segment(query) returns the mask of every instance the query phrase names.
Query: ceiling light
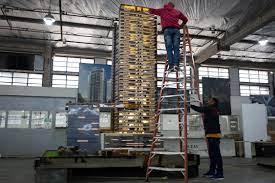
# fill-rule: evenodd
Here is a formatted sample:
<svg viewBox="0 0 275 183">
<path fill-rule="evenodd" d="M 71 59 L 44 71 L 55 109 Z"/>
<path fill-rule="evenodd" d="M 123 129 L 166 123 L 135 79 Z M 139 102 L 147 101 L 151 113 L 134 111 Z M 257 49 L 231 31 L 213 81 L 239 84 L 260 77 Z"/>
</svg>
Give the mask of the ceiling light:
<svg viewBox="0 0 275 183">
<path fill-rule="evenodd" d="M 50 14 L 52 13 L 48 13 L 43 19 L 46 25 L 51 25 L 55 22 L 55 18 Z"/>
<path fill-rule="evenodd" d="M 268 40 L 267 39 L 263 39 L 259 41 L 259 43 L 261 46 L 265 46 L 267 44 Z"/>
</svg>

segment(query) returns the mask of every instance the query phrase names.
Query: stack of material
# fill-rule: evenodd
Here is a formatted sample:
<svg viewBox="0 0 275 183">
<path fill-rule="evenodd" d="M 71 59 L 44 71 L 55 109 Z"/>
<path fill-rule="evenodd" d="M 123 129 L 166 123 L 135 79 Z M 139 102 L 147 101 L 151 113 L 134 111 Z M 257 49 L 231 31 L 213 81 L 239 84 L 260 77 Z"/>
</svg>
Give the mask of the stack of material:
<svg viewBox="0 0 275 183">
<path fill-rule="evenodd" d="M 123 104 L 124 107 L 116 109 L 115 116 L 115 122 L 114 127 L 116 132 L 125 133 L 148 133 L 153 129 L 154 117 L 156 109 L 156 63 L 157 43 L 156 18 L 152 15 L 148 14 L 148 8 L 126 5 L 121 5 L 120 10 L 120 18 L 118 31 L 117 46 L 115 54 L 115 70 L 114 74 L 115 96 L 115 104 Z"/>
</svg>

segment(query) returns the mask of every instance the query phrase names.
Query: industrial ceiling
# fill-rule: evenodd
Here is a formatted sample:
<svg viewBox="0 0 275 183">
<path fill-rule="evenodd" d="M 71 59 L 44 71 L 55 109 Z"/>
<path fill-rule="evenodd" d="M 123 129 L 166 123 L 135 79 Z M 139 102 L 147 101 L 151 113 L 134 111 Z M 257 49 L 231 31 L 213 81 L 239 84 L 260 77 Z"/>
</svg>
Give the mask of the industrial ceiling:
<svg viewBox="0 0 275 183">
<path fill-rule="evenodd" d="M 169 1 L 165 0 L 61 0 L 61 7 L 59 1 L 43 0 L 0 0 L 0 39 L 4 40 L 13 39 L 27 40 L 51 43 L 56 47 L 70 47 L 111 51 L 112 47 L 112 40 L 114 23 L 118 21 L 118 15 L 120 4 L 130 4 L 156 8 L 160 8 Z M 176 8 L 184 12 L 189 19 L 188 25 L 192 40 L 193 51 L 196 57 L 196 61 L 200 63 L 211 57 L 223 60 L 229 59 L 250 61 L 257 62 L 275 62 L 275 0 L 176 0 L 172 0 L 175 4 Z M 50 26 L 44 24 L 43 19 L 49 12 L 53 15 L 57 22 Z M 158 54 L 165 54 L 165 48 L 163 42 L 163 35 L 158 35 Z M 264 46 L 259 45 L 258 40 L 267 39 L 268 43 Z"/>
</svg>

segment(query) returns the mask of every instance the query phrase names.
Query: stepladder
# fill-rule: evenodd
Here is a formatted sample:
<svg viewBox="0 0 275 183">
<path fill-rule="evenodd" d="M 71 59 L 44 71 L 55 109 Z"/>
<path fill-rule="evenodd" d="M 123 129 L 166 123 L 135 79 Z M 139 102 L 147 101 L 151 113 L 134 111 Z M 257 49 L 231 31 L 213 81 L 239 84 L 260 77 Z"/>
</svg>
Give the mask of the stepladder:
<svg viewBox="0 0 275 183">
<path fill-rule="evenodd" d="M 156 110 L 154 128 L 151 147 L 147 162 L 146 181 L 149 181 L 150 174 L 153 172 L 177 172 L 183 175 L 184 182 L 188 183 L 188 122 L 187 115 L 189 112 L 189 103 L 200 103 L 199 87 L 198 76 L 192 51 L 191 42 L 189 35 L 188 28 L 185 26 L 182 30 L 180 44 L 180 54 L 179 67 L 175 68 L 169 68 L 167 58 L 165 62 L 164 71 Z M 168 113 L 176 115 L 177 117 L 176 132 L 172 135 L 162 134 L 161 127 L 167 121 L 161 120 L 161 115 L 163 116 Z M 157 157 L 160 159 L 173 157 L 172 159 L 177 161 L 174 163 L 163 164 L 159 161 L 156 162 Z M 157 147 L 158 142 L 163 142 L 164 146 L 160 151 Z M 175 144 L 175 148 L 166 148 L 164 144 Z M 172 93 L 167 91 L 172 89 Z"/>
</svg>

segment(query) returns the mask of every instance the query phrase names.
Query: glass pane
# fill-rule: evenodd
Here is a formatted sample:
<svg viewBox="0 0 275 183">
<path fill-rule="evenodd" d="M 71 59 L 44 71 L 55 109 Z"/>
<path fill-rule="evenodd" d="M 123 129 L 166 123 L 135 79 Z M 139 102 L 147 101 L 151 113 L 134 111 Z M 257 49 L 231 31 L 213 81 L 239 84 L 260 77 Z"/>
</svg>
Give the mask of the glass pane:
<svg viewBox="0 0 275 183">
<path fill-rule="evenodd" d="M 12 73 L 10 72 L 0 72 L 0 77 L 12 77 Z"/>
<path fill-rule="evenodd" d="M 53 75 L 53 79 L 59 79 L 66 80 L 66 75 Z"/>
<path fill-rule="evenodd" d="M 250 86 L 250 90 L 258 90 L 259 92 L 259 86 Z"/>
<path fill-rule="evenodd" d="M 6 115 L 6 111 L 0 111 L 0 128 L 5 128 Z"/>
<path fill-rule="evenodd" d="M 13 77 L 20 78 L 27 78 L 28 76 L 28 74 L 26 73 L 15 73 L 14 72 Z"/>
<path fill-rule="evenodd" d="M 157 64 L 157 71 L 159 69 L 163 69 L 164 71 L 165 65 L 163 64 Z"/>
<path fill-rule="evenodd" d="M 27 78 L 13 78 L 13 82 L 16 83 L 27 83 Z"/>
<path fill-rule="evenodd" d="M 214 72 L 218 73 L 218 68 L 208 68 L 208 71 L 209 73 Z"/>
<path fill-rule="evenodd" d="M 162 81 L 157 81 L 157 87 L 161 87 L 162 85 Z"/>
<path fill-rule="evenodd" d="M 257 83 L 259 83 L 259 79 L 257 78 L 250 78 L 250 82 Z"/>
<path fill-rule="evenodd" d="M 29 120 L 30 114 L 29 116 L 30 112 L 28 111 L 9 111 L 8 116 L 8 122 L 7 127 L 10 128 L 28 128 L 29 126 Z"/>
<path fill-rule="evenodd" d="M 157 75 L 157 77 L 163 77 L 164 72 L 163 74 L 163 72 L 158 72 Z"/>
<path fill-rule="evenodd" d="M 66 62 L 58 62 L 54 61 L 53 63 L 53 67 L 66 67 Z"/>
<path fill-rule="evenodd" d="M 27 83 L 13 83 L 13 85 L 20 86 L 27 86 Z"/>
<path fill-rule="evenodd" d="M 240 85 L 240 89 L 245 90 L 249 90 L 250 89 L 249 86 L 245 85 Z"/>
<path fill-rule="evenodd" d="M 78 86 L 78 81 L 70 80 L 68 80 L 67 83 L 67 85 L 74 85 Z"/>
<path fill-rule="evenodd" d="M 52 121 L 53 120 L 49 119 L 48 115 L 48 111 L 32 111 L 31 128 L 48 128 L 48 129 L 52 127 Z"/>
<path fill-rule="evenodd" d="M 69 72 L 79 72 L 79 67 L 68 67 L 67 70 Z"/>
<path fill-rule="evenodd" d="M 251 81 L 247 78 L 240 78 L 240 82 L 248 82 Z"/>
<path fill-rule="evenodd" d="M 57 61 L 55 62 L 61 61 L 62 62 L 67 61 L 67 57 L 62 57 L 54 56 L 53 59 L 53 61 Z"/>
<path fill-rule="evenodd" d="M 67 80 L 73 80 L 78 81 L 79 76 L 72 76 L 68 75 L 67 78 Z"/>
<path fill-rule="evenodd" d="M 79 67 L 79 63 L 72 62 L 68 62 L 67 67 L 70 68 L 68 67 L 73 67 L 78 68 Z"/>
<path fill-rule="evenodd" d="M 203 71 L 207 71 L 208 70 L 207 67 L 199 67 L 199 72 Z"/>
<path fill-rule="evenodd" d="M 57 68 L 57 66 L 53 66 L 53 71 L 64 71 L 65 72 L 66 71 L 66 67 L 62 67 L 58 66 Z"/>
<path fill-rule="evenodd" d="M 258 75 L 259 73 L 259 71 L 251 70 L 249 70 L 249 75 Z"/>
<path fill-rule="evenodd" d="M 12 85 L 12 83 L 1 82 L 0 80 L 0 85 Z"/>
<path fill-rule="evenodd" d="M 248 74 L 240 73 L 239 76 L 241 78 L 249 78 L 249 75 Z"/>
<path fill-rule="evenodd" d="M 29 74 L 29 78 L 31 78 L 42 79 L 42 74 Z"/>
<path fill-rule="evenodd" d="M 66 112 L 57 112 L 56 115 L 55 123 L 55 127 L 67 127 L 67 119 Z"/>
<path fill-rule="evenodd" d="M 67 85 L 66 89 L 67 88 L 78 88 L 78 85 Z"/>
<path fill-rule="evenodd" d="M 80 58 L 75 58 L 69 57 L 68 59 L 68 63 L 71 62 L 81 63 L 80 62 Z"/>
<path fill-rule="evenodd" d="M 42 79 L 29 79 L 28 82 L 28 84 L 42 84 Z"/>
<path fill-rule="evenodd" d="M 66 85 L 65 84 L 61 85 L 56 84 L 52 84 L 52 87 L 62 88 L 66 88 Z"/>
<path fill-rule="evenodd" d="M 12 78 L 2 77 L 0 77 L 0 82 L 12 83 L 10 82 L 12 82 Z"/>
<path fill-rule="evenodd" d="M 82 57 L 81 62 L 81 63 L 94 64 L 94 59 L 83 59 Z"/>
<path fill-rule="evenodd" d="M 244 74 L 248 75 L 248 70 L 239 70 L 239 74 Z"/>
<path fill-rule="evenodd" d="M 66 85 L 66 80 L 53 80 L 52 83 L 54 85 Z"/>
<path fill-rule="evenodd" d="M 42 82 L 41 84 L 35 83 L 29 83 L 28 86 L 31 86 L 42 87 Z"/>
</svg>

